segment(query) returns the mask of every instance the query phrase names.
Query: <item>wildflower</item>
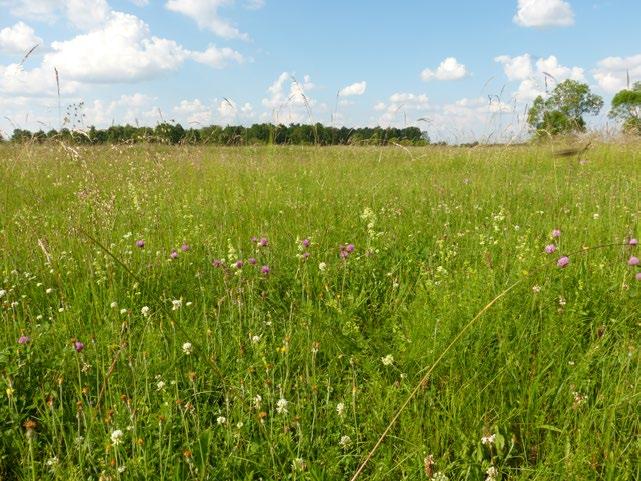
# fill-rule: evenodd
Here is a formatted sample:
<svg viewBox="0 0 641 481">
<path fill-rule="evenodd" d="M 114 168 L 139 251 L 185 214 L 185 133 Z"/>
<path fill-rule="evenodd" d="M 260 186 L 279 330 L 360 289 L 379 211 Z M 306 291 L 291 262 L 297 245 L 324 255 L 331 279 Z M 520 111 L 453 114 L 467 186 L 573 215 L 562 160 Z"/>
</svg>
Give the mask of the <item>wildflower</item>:
<svg viewBox="0 0 641 481">
<path fill-rule="evenodd" d="M 126 465 L 122 465 L 117 468 L 118 473 L 122 474 L 123 473 L 126 471 Z"/>
<path fill-rule="evenodd" d="M 236 269 L 240 269 L 242 268 L 244 264 L 242 260 L 238 260 L 234 265 Z"/>
<path fill-rule="evenodd" d="M 392 355 L 390 354 L 387 355 L 381 358 L 381 360 L 384 366 L 389 366 L 393 364 L 394 363 L 394 359 Z"/>
<path fill-rule="evenodd" d="M 124 434 L 122 430 L 117 429 L 117 430 L 112 431 L 111 436 L 110 435 L 111 439 L 113 445 L 116 446 L 122 443 L 122 438 Z"/>
<path fill-rule="evenodd" d="M 346 449 L 350 445 L 352 441 L 350 437 L 348 435 L 344 435 L 340 438 L 339 445 L 344 449 Z"/>
<path fill-rule="evenodd" d="M 251 339 L 252 343 L 256 344 L 260 342 L 261 338 L 259 335 L 255 335 L 251 337 Z"/>
<path fill-rule="evenodd" d="M 46 461 L 46 465 L 50 467 L 54 467 L 58 465 L 59 464 L 59 460 L 58 458 L 54 456 Z"/>
<path fill-rule="evenodd" d="M 182 348 L 183 352 L 187 355 L 191 355 L 192 353 L 192 344 L 189 342 L 185 342 L 184 344 L 183 342 Z"/>
<path fill-rule="evenodd" d="M 561 235 L 561 231 L 558 229 L 554 229 L 551 234 L 551 237 L 554 238 L 559 238 Z"/>
<path fill-rule="evenodd" d="M 444 473 L 439 471 L 440 472 L 436 472 L 432 478 L 431 477 L 432 481 L 449 481 L 449 479 Z"/>
<path fill-rule="evenodd" d="M 18 343 L 19 344 L 23 345 L 28 343 L 32 340 L 31 339 L 29 336 L 23 335 L 22 336 L 21 335 L 17 341 Z"/>
<path fill-rule="evenodd" d="M 497 468 L 493 466 L 490 466 L 487 470 L 486 472 L 487 476 L 485 481 L 495 481 L 499 473 Z"/>
<path fill-rule="evenodd" d="M 4 297 L 5 296 L 7 291 L 3 289 L 0 289 L 0 299 Z"/>
<path fill-rule="evenodd" d="M 127 314 L 127 310 L 126 308 L 122 308 L 120 311 L 121 316 L 122 315 Z"/>
<path fill-rule="evenodd" d="M 254 397 L 253 402 L 254 400 L 254 406 L 256 410 L 260 409 L 262 400 L 262 397 L 258 394 Z"/>
<path fill-rule="evenodd" d="M 537 285 L 535 285 L 532 287 L 532 291 L 535 293 L 539 293 L 541 290 L 541 286 Z"/>
<path fill-rule="evenodd" d="M 349 243 L 345 248 L 345 249 L 348 253 L 352 253 L 353 252 L 355 248 L 354 244 Z"/>
<path fill-rule="evenodd" d="M 184 252 L 186 252 L 190 250 L 190 246 L 188 244 L 184 243 L 183 245 L 182 243 L 181 250 Z"/>
<path fill-rule="evenodd" d="M 150 312 L 150 308 L 147 306 L 143 306 L 141 309 L 141 314 L 146 317 L 148 316 Z"/>
<path fill-rule="evenodd" d="M 490 435 L 484 435 L 481 439 L 481 443 L 484 445 L 490 445 L 495 443 L 496 435 L 497 434 L 492 434 Z"/>
<path fill-rule="evenodd" d="M 258 241 L 258 246 L 261 247 L 267 247 L 269 244 L 269 242 L 267 238 L 263 237 Z"/>
<path fill-rule="evenodd" d="M 638 240 L 636 238 L 632 238 L 628 241 L 628 245 L 633 246 L 634 246 L 638 245 Z"/>
<path fill-rule="evenodd" d="M 50 294 L 55 290 L 52 288 L 47 288 L 45 292 L 46 294 Z"/>
<path fill-rule="evenodd" d="M 631 256 L 628 261 L 628 265 L 632 266 L 636 266 L 640 264 L 640 259 L 635 256 Z"/>
<path fill-rule="evenodd" d="M 251 257 L 248 259 L 248 263 L 251 265 L 256 265 L 257 261 L 255 258 Z"/>
<path fill-rule="evenodd" d="M 112 303 L 111 301 L 110 307 L 113 309 L 117 308 L 118 306 L 117 302 L 113 301 Z"/>
<path fill-rule="evenodd" d="M 285 398 L 281 398 L 277 401 L 276 406 L 276 410 L 278 414 L 287 414 L 288 412 L 287 408 L 288 402 Z"/>
<path fill-rule="evenodd" d="M 29 440 L 30 439 L 35 436 L 35 430 L 37 427 L 37 423 L 36 421 L 32 419 L 27 419 L 23 424 L 24 429 L 25 428 L 26 432 L 26 436 Z"/>
<path fill-rule="evenodd" d="M 80 352 L 84 350 L 85 346 L 83 342 L 79 341 L 75 341 L 74 344 L 74 350 L 75 348 L 76 352 Z"/>
<path fill-rule="evenodd" d="M 216 268 L 219 268 L 223 266 L 224 264 L 224 260 L 220 259 L 215 259 L 212 261 L 212 265 Z"/>
<path fill-rule="evenodd" d="M 556 250 L 556 246 L 553 244 L 548 244 L 550 245 L 546 245 L 544 250 L 546 254 L 551 254 L 555 252 Z"/>
<path fill-rule="evenodd" d="M 170 258 L 172 259 L 174 259 L 178 258 L 179 255 L 178 252 L 174 249 L 173 248 L 170 254 Z"/>
<path fill-rule="evenodd" d="M 180 309 L 182 306 L 182 299 L 176 299 L 172 300 L 172 310 L 175 310 L 173 311 Z"/>
<path fill-rule="evenodd" d="M 270 267 L 266 265 L 263 265 L 261 269 L 261 273 L 264 275 L 268 275 L 270 272 Z"/>
<path fill-rule="evenodd" d="M 166 385 L 164 381 L 160 380 L 159 380 L 156 385 L 158 391 L 160 391 L 164 390 L 165 385 Z"/>
<path fill-rule="evenodd" d="M 327 266 L 328 265 L 324 262 L 320 262 L 318 267 L 321 272 L 324 272 L 326 270 Z"/>
<path fill-rule="evenodd" d="M 140 239 L 135 242 L 136 247 L 143 249 L 145 245 L 145 241 L 141 239 Z"/>
<path fill-rule="evenodd" d="M 311 241 L 307 238 L 306 238 L 301 241 L 301 245 L 305 248 L 307 248 L 311 245 Z"/>
<path fill-rule="evenodd" d="M 641 281 L 641 272 L 638 272 L 635 276 L 635 278 L 637 281 Z"/>
<path fill-rule="evenodd" d="M 216 420 L 218 425 L 222 425 L 226 423 L 226 418 L 224 416 L 220 416 L 216 418 L 218 419 Z"/>
<path fill-rule="evenodd" d="M 563 256 L 557 260 L 557 266 L 560 268 L 564 268 L 568 265 L 570 261 L 568 256 Z"/>
<path fill-rule="evenodd" d="M 339 402 L 336 407 L 337 414 L 340 418 L 341 417 L 344 415 L 345 406 L 343 402 Z"/>
</svg>

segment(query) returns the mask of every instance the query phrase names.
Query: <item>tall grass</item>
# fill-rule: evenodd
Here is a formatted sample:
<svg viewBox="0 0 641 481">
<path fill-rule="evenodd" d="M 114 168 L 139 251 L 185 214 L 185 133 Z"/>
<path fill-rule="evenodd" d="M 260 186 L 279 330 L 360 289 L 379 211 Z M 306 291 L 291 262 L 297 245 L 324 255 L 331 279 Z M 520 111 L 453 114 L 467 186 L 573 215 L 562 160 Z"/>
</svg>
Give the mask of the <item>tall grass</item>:
<svg viewBox="0 0 641 481">
<path fill-rule="evenodd" d="M 638 145 L 594 145 L 580 157 L 555 157 L 553 148 L 315 148 L 307 147 L 213 148 L 145 146 L 79 147 L 73 156 L 59 146 L 0 146 L 1 252 L 0 405 L 0 476 L 6 479 L 351 479 L 398 412 L 398 418 L 360 473 L 361 479 L 639 479 L 641 475 L 639 425 L 639 268 L 627 264 L 637 248 L 625 245 L 637 232 L 641 207 Z M 519 282 L 472 324 L 468 323 L 499 293 Z M 555 259 L 571 252 L 569 266 L 557 269 Z M 558 250 L 550 256 L 542 251 L 552 241 Z M 620 244 L 580 253 L 587 246 Z M 549 239 L 554 228 L 562 230 L 560 239 Z"/>
</svg>

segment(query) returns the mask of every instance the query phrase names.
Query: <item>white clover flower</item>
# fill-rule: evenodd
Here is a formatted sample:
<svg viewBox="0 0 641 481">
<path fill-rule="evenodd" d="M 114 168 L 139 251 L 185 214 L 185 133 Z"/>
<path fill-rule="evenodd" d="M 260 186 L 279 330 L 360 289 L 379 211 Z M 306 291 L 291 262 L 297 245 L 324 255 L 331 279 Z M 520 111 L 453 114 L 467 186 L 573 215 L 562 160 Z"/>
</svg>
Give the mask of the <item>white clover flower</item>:
<svg viewBox="0 0 641 481">
<path fill-rule="evenodd" d="M 158 391 L 162 391 L 165 387 L 165 382 L 161 380 L 160 379 L 157 383 L 157 389 Z"/>
<path fill-rule="evenodd" d="M 47 293 L 45 294 L 50 294 L 55 290 L 52 288 L 47 288 L 45 292 Z"/>
<path fill-rule="evenodd" d="M 3 298 L 6 294 L 7 291 L 3 289 L 0 289 L 0 298 Z"/>
<path fill-rule="evenodd" d="M 383 365 L 388 366 L 392 365 L 394 362 L 394 357 L 390 354 L 387 355 L 381 358 Z"/>
<path fill-rule="evenodd" d="M 288 402 L 285 398 L 281 398 L 277 401 L 276 406 L 276 410 L 278 414 L 287 414 L 288 412 L 287 408 Z"/>
<path fill-rule="evenodd" d="M 122 308 L 121 310 L 120 308 L 120 314 L 122 315 L 127 314 L 127 310 L 126 308 Z"/>
<path fill-rule="evenodd" d="M 337 415 L 342 417 L 344 414 L 345 406 L 343 402 L 339 402 L 336 407 Z"/>
<path fill-rule="evenodd" d="M 117 468 L 118 473 L 122 474 L 123 473 L 125 472 L 126 468 L 126 466 L 124 465 L 122 465 Z"/>
<path fill-rule="evenodd" d="M 487 469 L 486 474 L 487 474 L 486 481 L 494 481 L 497 477 L 499 473 L 497 468 L 493 466 L 491 466 Z"/>
<path fill-rule="evenodd" d="M 141 309 L 141 314 L 146 317 L 148 316 L 150 312 L 150 308 L 147 306 L 143 306 Z"/>
<path fill-rule="evenodd" d="M 444 473 L 439 471 L 434 474 L 431 479 L 434 481 L 449 481 L 449 479 Z"/>
<path fill-rule="evenodd" d="M 481 438 L 481 443 L 484 445 L 490 445 L 495 443 L 496 435 L 497 434 L 492 434 L 490 435 L 486 435 Z"/>
<path fill-rule="evenodd" d="M 59 459 L 58 458 L 54 456 L 46 461 L 47 466 L 54 466 L 58 465 L 59 461 Z"/>
<path fill-rule="evenodd" d="M 216 420 L 218 425 L 222 425 L 226 423 L 226 418 L 224 416 L 220 416 L 216 418 L 218 419 Z"/>
<path fill-rule="evenodd" d="M 111 302 L 110 306 L 113 310 L 114 309 L 118 307 L 118 305 L 116 301 L 112 301 L 114 302 Z"/>
<path fill-rule="evenodd" d="M 319 270 L 322 272 L 324 272 L 326 270 L 327 266 L 328 265 L 324 262 L 320 262 L 318 266 Z"/>
<path fill-rule="evenodd" d="M 244 425 L 245 424 L 241 421 L 238 421 L 236 425 L 237 429 L 241 429 Z"/>
<path fill-rule="evenodd" d="M 193 346 L 192 345 L 190 342 L 185 342 L 184 344 L 183 342 L 182 348 L 183 352 L 187 355 L 191 355 L 192 353 Z"/>
<path fill-rule="evenodd" d="M 254 406 L 256 410 L 260 409 L 261 407 L 262 398 L 260 394 L 258 394 L 254 397 L 253 402 L 254 400 Z"/>
<path fill-rule="evenodd" d="M 260 342 L 261 338 L 261 336 L 257 335 L 253 335 L 251 339 L 252 343 L 256 344 Z"/>
<path fill-rule="evenodd" d="M 341 447 L 345 449 L 345 448 L 349 447 L 352 441 L 350 437 L 347 435 L 343 435 L 340 439 L 339 444 Z"/>
<path fill-rule="evenodd" d="M 173 311 L 180 309 L 182 306 L 182 299 L 176 299 L 172 300 L 172 310 L 175 310 Z"/>
<path fill-rule="evenodd" d="M 539 293 L 541 290 L 541 286 L 537 285 L 535 285 L 532 287 L 532 291 L 535 293 Z"/>
<path fill-rule="evenodd" d="M 122 442 L 122 438 L 124 434 L 123 431 L 118 429 L 111 432 L 111 439 L 112 443 L 114 446 L 118 445 Z"/>
</svg>

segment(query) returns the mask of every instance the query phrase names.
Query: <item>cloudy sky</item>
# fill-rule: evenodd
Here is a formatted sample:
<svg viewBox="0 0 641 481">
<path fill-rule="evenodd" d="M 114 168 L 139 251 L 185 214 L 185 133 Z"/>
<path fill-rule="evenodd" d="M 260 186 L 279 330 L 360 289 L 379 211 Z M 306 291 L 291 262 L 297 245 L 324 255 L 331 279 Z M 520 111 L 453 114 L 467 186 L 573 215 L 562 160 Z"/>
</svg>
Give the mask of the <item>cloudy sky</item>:
<svg viewBox="0 0 641 481">
<path fill-rule="evenodd" d="M 398 0 L 307 1 L 303 0 L 0 0 L 0 132 L 6 136 L 16 127 L 34 129 L 58 128 L 68 106 L 84 101 L 84 127 L 126 123 L 152 126 L 164 120 L 179 122 L 186 126 L 241 124 L 269 121 L 284 123 L 318 121 L 332 126 L 419 126 L 433 138 L 454 141 L 508 138 L 524 133 L 523 114 L 531 100 L 567 77 L 585 82 L 609 101 L 613 93 L 626 86 L 626 71 L 632 80 L 641 80 L 641 45 L 638 41 L 641 0 Z M 59 76 L 61 110 L 58 106 L 56 70 Z M 607 120 L 601 117 L 595 123 L 602 127 Z"/>
</svg>

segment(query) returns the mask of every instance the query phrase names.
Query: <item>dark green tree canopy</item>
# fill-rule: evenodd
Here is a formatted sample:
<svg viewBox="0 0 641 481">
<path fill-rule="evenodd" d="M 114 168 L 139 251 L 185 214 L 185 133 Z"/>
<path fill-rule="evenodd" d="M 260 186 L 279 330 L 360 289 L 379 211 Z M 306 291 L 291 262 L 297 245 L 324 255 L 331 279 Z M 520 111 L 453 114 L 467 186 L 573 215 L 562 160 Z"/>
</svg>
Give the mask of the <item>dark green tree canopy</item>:
<svg viewBox="0 0 641 481">
<path fill-rule="evenodd" d="M 568 79 L 557 85 L 546 100 L 541 95 L 536 98 L 528 113 L 528 123 L 538 136 L 549 136 L 562 135 L 585 131 L 585 125 L 584 115 L 597 115 L 603 106 L 603 98 L 591 92 L 587 84 Z"/>
<path fill-rule="evenodd" d="M 641 82 L 635 82 L 631 89 L 624 89 L 617 93 L 612 99 L 611 108 L 609 115 L 611 118 L 623 121 L 623 132 L 641 135 Z"/>
</svg>

